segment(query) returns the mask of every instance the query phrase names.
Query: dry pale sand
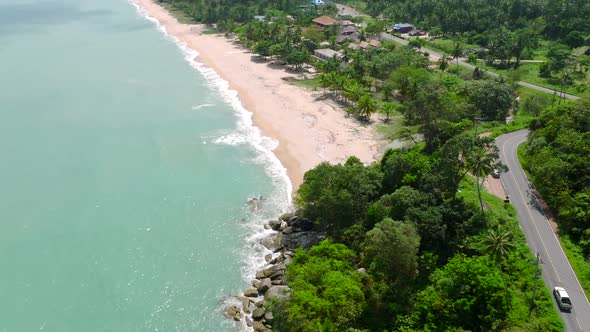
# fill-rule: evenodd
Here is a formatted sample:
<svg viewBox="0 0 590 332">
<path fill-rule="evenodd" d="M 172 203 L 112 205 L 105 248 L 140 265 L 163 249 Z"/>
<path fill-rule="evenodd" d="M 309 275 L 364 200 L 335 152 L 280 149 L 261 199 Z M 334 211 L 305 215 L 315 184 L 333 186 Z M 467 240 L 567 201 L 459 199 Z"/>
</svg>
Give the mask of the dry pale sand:
<svg viewBox="0 0 590 332">
<path fill-rule="evenodd" d="M 229 82 L 230 89 L 236 90 L 244 107 L 253 114 L 254 124 L 260 128 L 264 134 L 278 141 L 278 146 L 274 152 L 285 167 L 295 191 L 301 183 L 305 172 L 324 161 L 335 163 L 342 162 L 350 156 L 356 156 L 366 163 L 374 161 L 379 155 L 380 142 L 372 126 L 364 126 L 353 119 L 347 117 L 344 111 L 328 102 L 316 99 L 322 94 L 288 84 L 283 78 L 297 76 L 266 62 L 256 61 L 257 56 L 242 48 L 238 43 L 219 35 L 201 34 L 202 26 L 181 24 L 163 8 L 151 0 L 135 0 L 137 4 L 160 22 L 166 28 L 168 33 L 183 41 L 191 48 L 199 52 L 198 61 L 215 70 L 219 76 Z"/>
</svg>

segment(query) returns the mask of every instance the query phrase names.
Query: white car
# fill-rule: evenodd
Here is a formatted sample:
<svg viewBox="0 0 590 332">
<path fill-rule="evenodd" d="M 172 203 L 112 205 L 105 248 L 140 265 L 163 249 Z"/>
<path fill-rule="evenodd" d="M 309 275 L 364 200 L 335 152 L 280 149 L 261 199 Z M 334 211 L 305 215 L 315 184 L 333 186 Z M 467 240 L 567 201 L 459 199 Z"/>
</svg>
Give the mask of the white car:
<svg viewBox="0 0 590 332">
<path fill-rule="evenodd" d="M 554 287 L 553 292 L 555 298 L 560 309 L 566 311 L 570 312 L 572 308 L 572 304 L 569 296 L 565 289 L 562 287 Z"/>
</svg>

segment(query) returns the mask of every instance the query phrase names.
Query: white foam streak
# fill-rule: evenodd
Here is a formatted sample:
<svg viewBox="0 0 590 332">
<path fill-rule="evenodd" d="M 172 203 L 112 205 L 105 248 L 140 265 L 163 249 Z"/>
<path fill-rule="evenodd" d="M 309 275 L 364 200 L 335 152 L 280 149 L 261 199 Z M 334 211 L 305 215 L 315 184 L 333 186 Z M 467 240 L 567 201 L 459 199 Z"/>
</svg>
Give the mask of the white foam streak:
<svg viewBox="0 0 590 332">
<path fill-rule="evenodd" d="M 273 182 L 274 191 L 270 197 L 266 197 L 261 211 L 249 214 L 247 222 L 244 224 L 246 236 L 246 241 L 251 245 L 245 250 L 240 250 L 240 254 L 245 263 L 242 269 L 242 273 L 245 283 L 254 278 L 255 272 L 267 265 L 264 255 L 272 252 L 259 243 L 274 232 L 263 228 L 264 223 L 289 209 L 291 202 L 292 183 L 288 177 L 286 169 L 272 151 L 278 146 L 278 142 L 262 134 L 259 128 L 253 125 L 252 114 L 242 106 L 237 91 L 229 89 L 229 83 L 219 77 L 217 73 L 203 64 L 196 61 L 199 53 L 189 47 L 174 36 L 170 35 L 157 19 L 153 17 L 133 0 L 129 0 L 132 5 L 136 7 L 139 14 L 155 24 L 158 30 L 173 41 L 182 51 L 187 62 L 204 76 L 213 90 L 217 92 L 235 111 L 237 119 L 237 132 L 226 134 L 212 140 L 213 144 L 221 144 L 234 146 L 248 144 L 254 148 L 257 156 L 255 161 L 263 166 Z M 193 107 L 194 110 L 209 106 L 211 104 L 203 104 Z M 251 330 L 242 322 L 239 330 Z"/>
</svg>

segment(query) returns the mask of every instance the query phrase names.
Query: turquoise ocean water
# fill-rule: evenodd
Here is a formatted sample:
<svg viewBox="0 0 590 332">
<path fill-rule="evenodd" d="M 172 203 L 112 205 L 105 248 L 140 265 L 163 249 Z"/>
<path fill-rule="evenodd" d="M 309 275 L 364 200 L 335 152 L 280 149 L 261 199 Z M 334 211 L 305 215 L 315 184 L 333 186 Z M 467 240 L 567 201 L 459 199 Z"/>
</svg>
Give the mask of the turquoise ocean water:
<svg viewBox="0 0 590 332">
<path fill-rule="evenodd" d="M 222 307 L 228 303 L 227 297 L 243 290 L 260 259 L 249 259 L 250 254 L 261 258 L 262 249 L 255 242 L 262 234 L 262 222 L 287 207 L 290 186 L 279 163 L 269 152 L 274 143 L 260 135 L 235 97 L 212 72 L 186 60 L 196 55 L 173 41 L 125 0 L 0 0 L 0 332 L 54 331 L 58 332 L 131 331 L 235 331 L 235 325 L 222 317 Z M 256 194 L 267 197 L 261 211 L 252 214 L 245 201 Z"/>
</svg>

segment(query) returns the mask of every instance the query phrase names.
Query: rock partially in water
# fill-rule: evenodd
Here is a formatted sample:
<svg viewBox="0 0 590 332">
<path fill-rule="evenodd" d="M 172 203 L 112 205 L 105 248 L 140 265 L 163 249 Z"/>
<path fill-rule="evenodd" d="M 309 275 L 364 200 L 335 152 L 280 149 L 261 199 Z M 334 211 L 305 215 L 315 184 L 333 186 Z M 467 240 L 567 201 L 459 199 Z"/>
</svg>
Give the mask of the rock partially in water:
<svg viewBox="0 0 590 332">
<path fill-rule="evenodd" d="M 259 294 L 257 289 L 255 288 L 250 288 L 244 291 L 244 296 L 249 297 L 258 297 Z"/>
<path fill-rule="evenodd" d="M 261 280 L 258 290 L 261 293 L 265 293 L 272 285 L 271 279 L 269 278 L 265 278 Z"/>
<path fill-rule="evenodd" d="M 282 215 L 279 218 L 279 220 L 283 221 L 287 221 L 294 217 L 295 216 L 294 213 L 286 213 Z"/>
<path fill-rule="evenodd" d="M 265 247 L 270 250 L 273 250 L 280 246 L 280 238 L 277 233 L 273 233 L 266 237 L 267 238 L 262 239 L 260 243 Z"/>
<path fill-rule="evenodd" d="M 273 230 L 278 231 L 280 229 L 282 222 L 281 220 L 271 220 L 269 223 L 269 225 Z"/>
<path fill-rule="evenodd" d="M 260 308 L 255 308 L 252 313 L 252 317 L 255 321 L 260 320 L 264 317 L 265 313 L 265 309 L 262 307 L 258 307 Z"/>
<path fill-rule="evenodd" d="M 228 317 L 232 318 L 236 316 L 239 312 L 240 314 L 240 309 L 236 306 L 235 305 L 231 305 L 225 309 L 225 313 Z"/>
<path fill-rule="evenodd" d="M 251 302 L 249 298 L 243 296 L 239 296 L 238 298 L 242 303 L 242 309 L 244 312 L 245 313 L 250 313 L 250 304 Z"/>
</svg>

